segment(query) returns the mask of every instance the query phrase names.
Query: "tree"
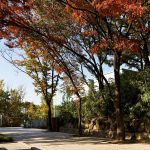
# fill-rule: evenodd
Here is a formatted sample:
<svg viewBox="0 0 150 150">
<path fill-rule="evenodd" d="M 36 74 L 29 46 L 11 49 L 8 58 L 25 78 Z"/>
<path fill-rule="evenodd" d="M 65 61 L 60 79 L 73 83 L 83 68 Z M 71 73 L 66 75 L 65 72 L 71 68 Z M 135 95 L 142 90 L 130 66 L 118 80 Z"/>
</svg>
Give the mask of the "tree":
<svg viewBox="0 0 150 150">
<path fill-rule="evenodd" d="M 91 119 L 96 117 L 100 117 L 102 110 L 100 112 L 100 102 L 99 95 L 99 91 L 97 90 L 96 89 L 95 85 L 94 80 L 90 80 L 88 83 L 89 87 L 88 85 L 88 91 L 85 91 L 83 98 L 82 107 L 82 111 L 85 122 L 86 121 L 92 120 Z"/>
<path fill-rule="evenodd" d="M 133 133 L 131 139 L 135 139 L 136 137 L 135 132 L 138 132 L 139 128 L 142 123 L 146 125 L 147 124 L 149 123 L 149 106 L 150 108 L 149 101 L 150 100 L 149 93 L 149 88 L 150 87 L 146 86 L 150 84 L 149 73 L 149 69 L 144 69 L 146 70 L 139 71 L 139 72 L 131 70 L 124 70 L 122 76 L 121 74 L 121 78 L 122 84 L 121 85 L 122 105 L 124 105 L 124 111 L 126 124 L 126 128 L 129 132 Z"/>
<path fill-rule="evenodd" d="M 51 119 L 52 117 L 52 107 L 53 97 L 54 97 L 56 92 L 59 79 L 59 74 L 55 72 L 55 61 L 44 60 L 44 59 L 41 55 L 41 50 L 32 50 L 31 52 L 30 47 L 26 49 L 26 53 L 23 57 L 23 60 L 19 60 L 13 61 L 14 64 L 24 68 L 25 69 L 24 72 L 30 76 L 33 80 L 33 85 L 34 83 L 35 90 L 38 94 L 42 94 L 42 97 L 46 103 L 46 104 L 48 108 L 48 130 L 51 131 L 53 130 L 52 125 Z"/>
<path fill-rule="evenodd" d="M 21 39 L 16 42 L 21 45 L 25 40 L 33 46 L 31 47 L 37 46 L 37 41 L 46 46 L 47 48 L 47 54 L 61 63 L 59 69 L 63 70 L 67 68 L 66 62 L 62 60 L 61 54 L 68 52 L 79 59 L 76 59 L 85 66 L 91 74 L 92 73 L 98 81 L 100 89 L 103 90 L 105 82 L 109 88 L 109 84 L 103 74 L 103 69 L 102 64 L 108 61 L 109 58 L 114 59 L 108 62 L 113 65 L 115 74 L 115 98 L 112 98 L 114 103 L 116 108 L 117 134 L 119 139 L 125 139 L 123 117 L 121 105 L 120 80 L 120 68 L 123 58 L 127 53 L 131 52 L 134 56 L 132 59 L 135 58 L 134 53 L 140 50 L 139 41 L 141 41 L 139 34 L 142 33 L 134 29 L 139 29 L 140 18 L 148 19 L 147 14 L 148 1 L 138 1 L 136 2 L 119 0 L 117 1 L 100 1 L 94 0 L 90 1 L 83 0 L 79 1 L 67 0 L 59 0 L 66 5 L 69 13 L 65 13 L 62 10 L 63 6 L 53 1 L 36 1 L 34 9 L 32 6 L 34 3 L 27 1 L 25 6 L 24 1 L 17 1 L 17 3 L 21 3 L 21 5 L 17 5 L 20 15 L 14 12 L 14 8 L 16 7 L 15 3 L 2 3 L 3 5 L 1 13 L 2 18 L 0 22 L 3 28 L 1 28 L 2 32 L 2 37 L 7 37 L 8 40 L 13 35 L 13 37 Z M 142 27 L 147 28 L 147 21 L 143 21 Z M 74 24 L 74 20 L 70 18 L 70 14 L 78 21 Z M 17 33 L 21 35 L 27 35 L 25 36 L 17 36 L 16 31 L 22 31 Z M 16 44 L 9 42 L 9 47 Z M 49 13 L 49 10 L 55 11 L 55 13 Z M 11 30 L 13 26 L 17 30 Z M 39 15 L 34 16 L 32 12 Z M 65 18 L 62 22 L 61 16 Z M 10 30 L 13 34 L 9 35 Z M 143 35 L 148 39 L 146 34 Z M 111 98 L 111 91 L 109 91 Z M 81 36 L 83 32 L 84 36 Z"/>
<path fill-rule="evenodd" d="M 71 124 L 75 127 L 78 127 L 77 116 L 77 111 L 75 102 L 72 100 L 68 100 L 64 99 L 61 105 L 60 107 L 59 105 L 60 119 L 60 125 L 65 125 L 69 123 L 73 123 Z"/>
<path fill-rule="evenodd" d="M 7 90 L 5 89 L 3 81 L 0 81 L 0 112 L 3 116 L 3 126 L 18 126 L 22 123 L 23 119 L 22 106 L 22 101 L 24 97 L 24 92 L 22 88 L 14 89 Z"/>
<path fill-rule="evenodd" d="M 10 122 L 12 122 L 13 126 L 19 126 L 17 125 L 21 126 L 20 125 L 23 121 L 22 116 L 23 118 L 22 108 L 22 104 L 24 97 L 25 93 L 24 95 L 24 91 L 22 87 L 21 88 L 15 89 L 11 89 L 10 92 L 10 101 L 11 99 L 9 111 L 10 115 L 11 119 L 10 117 Z"/>
<path fill-rule="evenodd" d="M 65 93 L 66 91 L 68 96 L 73 96 L 74 98 L 73 102 L 76 104 L 77 113 L 78 117 L 78 129 L 79 135 L 82 135 L 82 98 L 81 93 L 83 84 L 82 82 L 82 78 L 78 75 L 77 75 L 75 70 L 70 66 L 71 67 L 67 66 L 66 65 L 66 70 L 63 72 L 68 76 L 64 76 L 64 83 L 65 87 L 64 85 Z"/>
<path fill-rule="evenodd" d="M 9 126 L 9 118 L 10 116 L 9 115 L 10 111 L 9 113 L 10 103 L 10 96 L 9 91 L 5 91 L 4 86 L 4 84 L 2 80 L 0 82 L 0 106 L 1 104 L 0 111 L 3 116 L 4 116 L 3 121 L 3 126 Z"/>
<path fill-rule="evenodd" d="M 84 30 L 87 31 L 90 29 L 94 30 L 97 34 L 97 43 L 91 46 L 90 51 L 97 54 L 104 50 L 110 51 L 113 56 L 113 63 L 115 78 L 115 98 L 114 103 L 116 111 L 117 130 L 117 134 L 118 138 L 124 140 L 125 138 L 125 134 L 124 127 L 122 110 L 121 105 L 120 78 L 120 74 L 121 58 L 124 53 L 129 52 L 133 53 L 134 52 L 140 51 L 138 43 L 138 39 L 134 36 L 136 32 L 133 28 L 138 28 L 137 23 L 143 17 L 147 17 L 145 14 L 147 10 L 147 5 L 148 1 L 132 2 L 134 1 L 124 1 L 120 0 L 116 1 L 85 1 L 87 0 L 77 1 L 67 0 L 62 2 L 67 6 L 69 13 L 72 13 L 73 17 L 82 25 Z M 84 28 L 90 24 L 90 28 Z M 89 32 L 89 36 L 94 33 Z"/>
<path fill-rule="evenodd" d="M 55 61 L 57 65 L 55 65 L 55 71 L 56 69 L 58 73 L 64 71 L 69 77 L 76 91 L 76 94 L 80 97 L 78 91 L 77 93 L 77 88 L 75 82 L 74 82 L 72 77 L 72 73 L 70 73 L 70 67 L 67 66 L 67 60 L 66 62 L 63 55 L 66 50 L 67 49 L 62 48 L 62 42 L 63 43 L 65 43 L 65 39 L 67 37 L 71 35 L 71 34 L 64 29 L 66 23 L 69 23 L 72 28 L 73 26 L 67 19 L 69 18 L 64 11 L 61 11 L 63 7 L 59 4 L 52 1 L 36 1 L 35 6 L 34 13 L 35 11 L 36 15 L 32 15 L 31 10 L 27 9 L 25 5 L 27 5 L 29 9 L 28 2 L 25 2 L 28 4 L 24 4 L 23 1 L 18 1 L 17 3 L 21 5 L 18 5 L 20 12 L 21 16 L 16 13 L 15 12 L 13 8 L 17 8 L 13 5 L 16 3 L 9 2 L 11 3 L 11 11 L 6 8 L 9 7 L 9 3 L 3 3 L 4 7 L 3 6 L 2 10 L 7 10 L 7 16 L 11 16 L 14 12 L 16 14 L 14 17 L 8 20 L 9 23 L 7 25 L 7 20 L 4 15 L 1 22 L 3 26 L 7 27 L 5 31 L 2 28 L 2 33 L 5 33 L 8 35 L 7 38 L 8 39 L 16 38 L 15 43 L 12 39 L 6 44 L 10 47 L 20 46 L 20 47 L 24 48 L 27 46 L 23 43 L 26 41 L 30 47 L 30 51 L 35 50 L 37 50 L 36 46 L 43 47 L 45 46 L 45 53 L 43 50 L 43 58 L 47 60 L 47 56 L 52 62 Z M 10 36 L 9 31 L 11 27 L 17 29 L 15 30 L 19 30 L 22 35 L 27 35 L 25 36 L 18 36 L 16 32 L 11 31 L 12 33 Z M 54 14 L 49 15 L 49 8 L 52 8 L 50 9 L 57 12 Z M 61 16 L 66 18 L 64 19 L 61 23 L 60 21 Z M 43 5 L 44 4 L 42 3 L 45 3 L 49 6 Z M 12 21 L 16 23 L 12 25 Z M 25 18 L 28 20 L 26 23 Z M 24 12 L 24 8 L 26 12 L 25 14 Z M 64 36 L 61 35 L 66 35 L 64 39 Z M 5 36 L 2 34 L 3 38 Z M 32 12 L 33 10 L 31 6 Z M 46 22 L 45 20 L 47 20 L 47 24 Z M 61 47 L 62 49 L 60 50 Z M 80 125 L 81 127 L 81 122 Z"/>
</svg>

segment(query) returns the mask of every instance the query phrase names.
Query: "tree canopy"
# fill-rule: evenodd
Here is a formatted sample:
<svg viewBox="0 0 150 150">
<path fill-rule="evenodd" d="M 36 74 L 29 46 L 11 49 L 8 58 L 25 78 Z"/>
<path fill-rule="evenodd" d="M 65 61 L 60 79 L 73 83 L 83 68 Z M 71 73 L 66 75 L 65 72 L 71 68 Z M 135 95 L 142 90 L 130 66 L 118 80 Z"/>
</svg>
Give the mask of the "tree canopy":
<svg viewBox="0 0 150 150">
<path fill-rule="evenodd" d="M 150 66 L 149 35 L 149 0 L 143 0 L 134 1 L 128 0 L 115 0 L 117 1 L 109 0 L 60 0 L 57 1 L 53 0 L 14 0 L 16 1 L 8 0 L 1 0 L 0 7 L 0 38 L 8 39 L 6 45 L 11 48 L 17 47 L 22 48 L 30 59 L 26 60 L 26 68 L 28 72 L 35 69 L 35 65 L 38 65 L 38 71 L 45 70 L 50 71 L 49 65 L 52 64 L 53 69 L 58 73 L 61 74 L 63 79 L 66 79 L 64 83 L 71 84 L 73 93 L 77 96 L 79 101 L 78 105 L 79 133 L 81 133 L 82 105 L 82 82 L 88 84 L 85 71 L 93 76 L 98 81 L 98 100 L 100 101 L 108 99 L 113 103 L 116 117 L 117 131 L 117 135 L 118 139 L 125 140 L 124 116 L 123 118 L 124 109 L 122 102 L 124 97 L 122 94 L 122 80 L 120 74 L 120 68 L 126 65 L 127 67 L 136 69 L 139 71 L 144 70 Z M 104 69 L 105 65 L 113 67 L 114 75 L 114 92 L 112 89 L 112 83 L 109 83 L 104 74 Z M 30 74 L 34 80 L 43 83 L 40 78 L 36 78 L 32 71 Z M 144 94 L 142 99 L 147 99 L 148 94 Z M 38 85 L 36 81 L 35 85 L 39 91 Z M 51 80 L 51 84 L 47 82 L 50 85 L 54 85 Z M 42 63 L 37 61 L 37 57 Z M 140 91 L 140 89 L 136 91 L 134 87 L 135 92 Z M 40 90 L 44 90 L 43 86 Z M 89 93 L 90 98 L 92 93 Z M 108 92 L 108 98 L 106 95 Z"/>
</svg>

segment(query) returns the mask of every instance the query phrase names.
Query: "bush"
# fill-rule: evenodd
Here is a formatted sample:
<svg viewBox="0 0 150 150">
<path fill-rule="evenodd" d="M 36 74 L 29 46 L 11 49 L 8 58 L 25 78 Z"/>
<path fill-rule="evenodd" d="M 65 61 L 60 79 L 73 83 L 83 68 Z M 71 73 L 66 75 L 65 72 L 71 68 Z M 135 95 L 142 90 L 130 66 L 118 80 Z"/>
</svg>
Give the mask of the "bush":
<svg viewBox="0 0 150 150">
<path fill-rule="evenodd" d="M 12 142 L 13 140 L 13 138 L 2 134 L 0 134 L 0 143 L 5 142 Z"/>
</svg>

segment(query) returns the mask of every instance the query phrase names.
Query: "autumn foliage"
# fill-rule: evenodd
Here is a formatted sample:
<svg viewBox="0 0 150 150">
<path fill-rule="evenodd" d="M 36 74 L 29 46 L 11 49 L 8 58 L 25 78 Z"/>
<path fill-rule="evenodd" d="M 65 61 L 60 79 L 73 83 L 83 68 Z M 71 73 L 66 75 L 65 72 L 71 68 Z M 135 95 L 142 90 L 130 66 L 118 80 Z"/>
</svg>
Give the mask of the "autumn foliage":
<svg viewBox="0 0 150 150">
<path fill-rule="evenodd" d="M 139 51 L 140 43 L 138 39 L 139 38 L 132 37 L 135 27 L 139 30 L 142 28 L 149 28 L 148 26 L 146 27 L 147 26 L 140 27 L 141 23 L 141 18 L 144 17 L 148 18 L 149 17 L 146 13 L 148 10 L 148 1 L 144 1 L 138 0 L 139 1 L 125 0 L 127 1 L 121 0 L 91 0 L 93 1 L 79 0 L 76 1 L 72 0 L 67 0 L 66 3 L 66 8 L 69 13 L 72 13 L 73 18 L 75 18 L 82 25 L 84 30 L 83 33 L 85 35 L 89 35 L 93 36 L 95 34 L 98 36 L 97 43 L 93 46 L 90 48 L 90 52 L 93 53 L 97 53 L 102 49 L 110 49 L 114 51 L 140 52 Z M 89 24 L 91 28 L 86 28 L 87 24 Z"/>
<path fill-rule="evenodd" d="M 117 127 L 117 135 L 122 137 L 124 140 L 124 127 L 121 104 L 120 79 L 120 68 L 123 61 L 123 55 L 135 54 L 135 57 L 141 55 L 146 64 L 150 64 L 148 56 L 149 54 L 148 48 L 149 32 L 149 8 L 150 0 L 139 0 L 135 1 L 131 0 L 58 0 L 57 2 L 54 0 L 0 0 L 0 38 L 4 38 L 7 39 L 6 45 L 11 48 L 16 47 L 27 49 L 26 54 L 31 60 L 37 59 L 39 56 L 43 61 L 50 62 L 55 62 L 55 69 L 58 73 L 67 75 L 71 82 L 74 90 L 80 100 L 81 105 L 81 98 L 79 93 L 80 89 L 77 84 L 77 77 L 75 74 L 78 69 L 79 65 L 83 65 L 99 82 L 99 89 L 103 90 L 104 84 L 104 79 L 109 87 L 109 84 L 103 74 L 103 65 L 107 60 L 108 56 L 112 57 L 115 76 L 115 96 L 114 104 L 116 108 Z"/>
</svg>

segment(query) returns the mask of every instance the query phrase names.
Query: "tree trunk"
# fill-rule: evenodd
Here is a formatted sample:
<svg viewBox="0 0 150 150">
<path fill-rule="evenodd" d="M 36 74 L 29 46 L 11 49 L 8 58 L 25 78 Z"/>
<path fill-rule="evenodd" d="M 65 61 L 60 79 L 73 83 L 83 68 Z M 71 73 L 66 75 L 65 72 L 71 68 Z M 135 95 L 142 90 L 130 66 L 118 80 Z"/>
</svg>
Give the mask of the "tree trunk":
<svg viewBox="0 0 150 150">
<path fill-rule="evenodd" d="M 81 96 L 79 99 L 79 112 L 78 125 L 79 131 L 79 135 L 82 135 L 82 127 L 81 123 L 82 121 L 81 108 Z"/>
<path fill-rule="evenodd" d="M 78 122 L 78 134 L 81 135 L 82 135 L 82 123 L 81 125 L 82 121 L 82 116 L 81 112 L 82 114 L 81 110 L 81 106 L 82 108 L 81 103 L 82 99 L 79 94 L 80 93 L 76 93 L 76 94 L 78 98 L 77 105 L 76 104 L 77 108 Z"/>
<path fill-rule="evenodd" d="M 125 140 L 125 133 L 124 124 L 123 113 L 121 103 L 121 98 L 120 83 L 120 63 L 121 53 L 117 53 L 117 51 L 114 55 L 114 68 L 115 84 L 115 97 L 114 104 L 116 112 L 116 116 L 117 130 L 117 139 L 120 140 Z"/>
<path fill-rule="evenodd" d="M 51 105 L 48 105 L 48 131 L 53 131 L 52 126 L 52 118 L 51 120 L 52 116 L 51 109 Z"/>
<path fill-rule="evenodd" d="M 145 64 L 145 68 L 150 66 L 149 53 L 147 43 L 145 43 L 144 46 L 143 55 L 143 59 Z"/>
</svg>

